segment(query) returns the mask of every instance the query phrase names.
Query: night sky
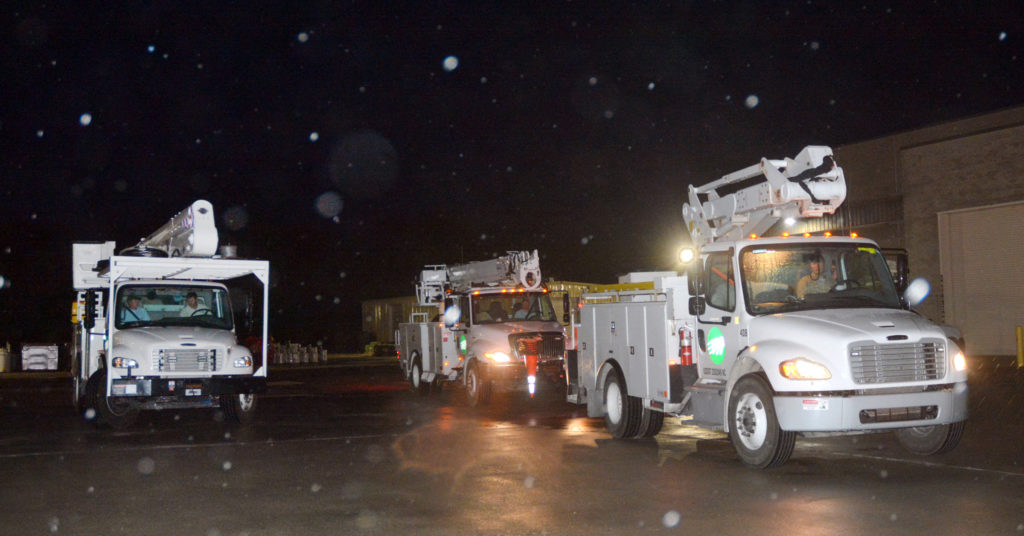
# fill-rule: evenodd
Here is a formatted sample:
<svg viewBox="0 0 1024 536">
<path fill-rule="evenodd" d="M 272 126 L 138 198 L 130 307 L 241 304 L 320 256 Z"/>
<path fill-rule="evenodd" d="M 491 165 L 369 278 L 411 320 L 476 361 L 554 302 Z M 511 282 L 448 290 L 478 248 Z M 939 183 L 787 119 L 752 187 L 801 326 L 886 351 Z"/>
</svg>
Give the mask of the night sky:
<svg viewBox="0 0 1024 536">
<path fill-rule="evenodd" d="M 421 265 L 486 259 L 508 250 L 539 249 L 545 277 L 607 283 L 629 270 L 671 269 L 677 247 L 686 241 L 680 211 L 688 183 L 701 184 L 765 157 L 793 156 L 806 144 L 842 145 L 1024 104 L 1024 5 L 1017 1 L 984 3 L 716 2 L 134 2 L 102 9 L 109 2 L 8 2 L 0 18 L 2 90 L 0 189 L 0 342 L 65 341 L 70 337 L 71 242 L 116 240 L 119 248 L 130 245 L 200 197 L 213 202 L 222 243 L 236 244 L 242 256 L 270 259 L 273 276 L 271 330 L 276 338 L 353 350 L 359 334 L 359 300 L 410 294 Z"/>
</svg>

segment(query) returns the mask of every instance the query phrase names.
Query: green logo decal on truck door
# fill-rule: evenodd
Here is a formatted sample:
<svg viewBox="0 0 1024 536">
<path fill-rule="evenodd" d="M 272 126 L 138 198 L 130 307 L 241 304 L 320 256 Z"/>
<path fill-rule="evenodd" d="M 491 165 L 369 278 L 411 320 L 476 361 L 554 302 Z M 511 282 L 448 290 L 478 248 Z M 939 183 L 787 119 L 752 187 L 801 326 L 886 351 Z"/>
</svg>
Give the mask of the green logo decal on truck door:
<svg viewBox="0 0 1024 536">
<path fill-rule="evenodd" d="M 726 341 L 724 336 L 720 329 L 716 327 L 710 330 L 708 334 L 707 345 L 708 354 L 711 360 L 715 364 L 722 364 L 725 357 L 725 351 Z"/>
</svg>

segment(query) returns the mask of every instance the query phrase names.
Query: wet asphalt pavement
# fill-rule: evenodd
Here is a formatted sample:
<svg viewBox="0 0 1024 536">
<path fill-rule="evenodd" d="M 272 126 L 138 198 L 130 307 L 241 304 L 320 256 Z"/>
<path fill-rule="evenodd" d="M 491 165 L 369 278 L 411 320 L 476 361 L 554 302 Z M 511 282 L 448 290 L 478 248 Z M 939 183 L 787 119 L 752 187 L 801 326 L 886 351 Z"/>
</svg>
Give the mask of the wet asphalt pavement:
<svg viewBox="0 0 1024 536">
<path fill-rule="evenodd" d="M 100 428 L 76 415 L 71 406 L 69 380 L 58 375 L 0 374 L 0 535 L 55 534 L 109 535 L 528 534 L 1024 534 L 1024 375 L 1005 359 L 972 360 L 971 419 L 959 448 L 941 456 L 921 458 L 904 453 L 890 434 L 799 439 L 792 459 L 784 467 L 759 472 L 739 463 L 726 436 L 667 419 L 663 432 L 649 441 L 613 441 L 600 421 L 548 391 L 531 400 L 523 395 L 497 396 L 488 408 L 470 409 L 457 388 L 423 398 L 408 391 L 393 359 L 347 358 L 321 367 L 272 368 L 270 391 L 261 401 L 257 421 L 249 426 L 228 425 L 216 409 L 145 412 L 134 427 L 122 433 Z"/>
</svg>

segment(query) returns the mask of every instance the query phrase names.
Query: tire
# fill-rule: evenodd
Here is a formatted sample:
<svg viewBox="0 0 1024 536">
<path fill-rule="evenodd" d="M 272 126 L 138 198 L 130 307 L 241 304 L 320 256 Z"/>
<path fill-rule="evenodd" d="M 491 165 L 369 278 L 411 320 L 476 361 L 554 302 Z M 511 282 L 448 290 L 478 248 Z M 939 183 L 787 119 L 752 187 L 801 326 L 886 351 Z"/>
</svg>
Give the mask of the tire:
<svg viewBox="0 0 1024 536">
<path fill-rule="evenodd" d="M 239 424 L 249 424 L 254 421 L 257 408 L 257 398 L 256 394 L 250 393 L 242 393 L 240 394 L 229 394 L 221 395 L 220 400 L 220 405 L 226 419 Z"/>
<path fill-rule="evenodd" d="M 640 399 L 628 395 L 624 382 L 617 371 L 611 371 L 606 378 L 604 390 L 604 417 L 606 426 L 613 437 L 620 439 L 633 437 L 637 435 L 641 423 L 642 405 Z"/>
<path fill-rule="evenodd" d="M 486 405 L 489 400 L 491 392 L 491 387 L 488 381 L 480 370 L 480 366 L 473 360 L 469 366 L 466 373 L 466 382 L 467 402 L 472 407 L 477 407 Z"/>
<path fill-rule="evenodd" d="M 635 437 L 641 439 L 654 437 L 661 431 L 664 420 L 664 413 L 643 407 L 637 433 Z"/>
<path fill-rule="evenodd" d="M 92 407 L 95 412 L 95 420 L 98 424 L 105 425 L 117 430 L 127 429 L 138 419 L 139 411 L 129 399 L 122 397 L 106 397 L 106 388 L 107 374 L 105 368 L 96 372 L 90 379 L 87 388 Z"/>
<path fill-rule="evenodd" d="M 738 381 L 733 388 L 729 401 L 728 419 L 729 435 L 737 453 L 744 464 L 757 468 L 780 467 L 789 459 L 794 449 L 796 433 L 781 430 L 774 406 L 771 391 L 765 380 L 758 376 L 746 376 Z"/>
<path fill-rule="evenodd" d="M 410 367 L 409 380 L 412 391 L 421 396 L 429 394 L 432 385 L 428 382 L 424 383 L 422 379 L 422 374 L 423 370 L 422 359 L 419 354 L 414 352 L 410 357 Z"/>
<path fill-rule="evenodd" d="M 950 424 L 899 429 L 894 432 L 898 441 L 905 450 L 911 453 L 923 456 L 941 454 L 952 450 L 957 446 L 964 432 L 966 420 Z"/>
</svg>

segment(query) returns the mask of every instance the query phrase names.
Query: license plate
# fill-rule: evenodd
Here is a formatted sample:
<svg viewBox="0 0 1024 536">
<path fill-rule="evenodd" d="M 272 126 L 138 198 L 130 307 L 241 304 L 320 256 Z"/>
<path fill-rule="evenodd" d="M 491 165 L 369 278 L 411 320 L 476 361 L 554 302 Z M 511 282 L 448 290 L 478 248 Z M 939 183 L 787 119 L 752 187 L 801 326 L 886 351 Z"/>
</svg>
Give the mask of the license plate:
<svg viewBox="0 0 1024 536">
<path fill-rule="evenodd" d="M 186 388 L 185 391 L 185 396 L 201 396 L 202 394 L 202 389 L 200 388 Z"/>
</svg>

